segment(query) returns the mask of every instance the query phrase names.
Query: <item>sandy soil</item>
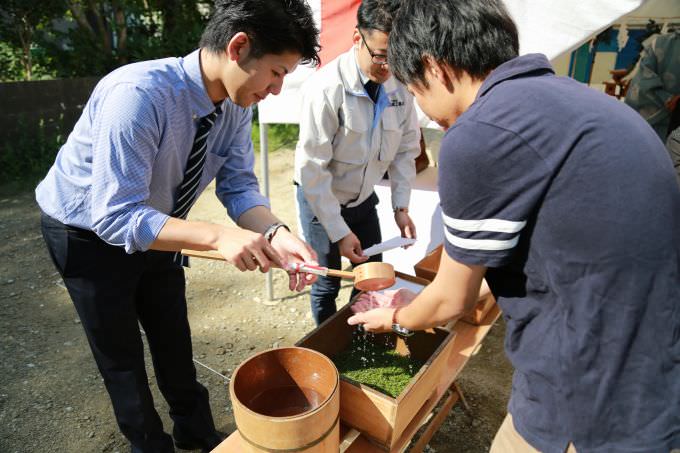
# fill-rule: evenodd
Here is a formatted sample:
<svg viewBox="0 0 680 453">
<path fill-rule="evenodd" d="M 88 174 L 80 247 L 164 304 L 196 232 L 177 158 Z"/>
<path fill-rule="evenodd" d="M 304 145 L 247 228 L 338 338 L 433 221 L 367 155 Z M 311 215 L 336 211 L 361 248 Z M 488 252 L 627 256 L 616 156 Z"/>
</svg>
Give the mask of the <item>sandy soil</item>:
<svg viewBox="0 0 680 453">
<path fill-rule="evenodd" d="M 74 308 L 46 252 L 39 230 L 39 213 L 31 192 L 0 197 L 0 330 L 0 452 L 129 452 L 129 446 L 118 430 L 108 396 L 96 368 Z M 266 301 L 263 276 L 258 273 L 242 273 L 222 263 L 195 260 L 187 272 L 189 317 L 192 329 L 194 351 L 199 379 L 210 391 L 212 408 L 217 428 L 228 433 L 235 429 L 228 393 L 228 377 L 237 365 L 255 352 L 278 346 L 291 345 L 315 327 L 308 309 L 308 293 L 295 294 L 289 293 L 283 274 L 275 273 L 275 301 Z M 481 349 L 464 370 L 459 381 L 471 406 L 470 414 L 457 405 L 429 444 L 429 452 L 485 452 L 502 420 L 510 390 L 511 368 L 503 354 L 502 347 L 504 326 L 501 321 L 491 331 Z M 293 153 L 289 149 L 272 153 L 270 160 L 273 211 L 291 226 L 296 225 L 292 180 Z M 191 214 L 192 219 L 224 221 L 225 213 L 212 191 L 204 192 Z M 158 391 L 149 358 L 147 368 L 157 407 L 167 431 L 172 430 L 166 404 Z M 345 286 L 338 301 L 344 304 L 351 288 Z"/>
</svg>

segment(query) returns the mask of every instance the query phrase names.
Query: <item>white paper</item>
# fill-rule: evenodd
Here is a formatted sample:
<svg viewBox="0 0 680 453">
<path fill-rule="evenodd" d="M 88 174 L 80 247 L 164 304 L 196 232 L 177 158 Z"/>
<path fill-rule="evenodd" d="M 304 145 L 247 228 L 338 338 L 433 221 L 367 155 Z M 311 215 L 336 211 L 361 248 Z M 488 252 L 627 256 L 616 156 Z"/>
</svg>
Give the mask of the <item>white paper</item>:
<svg viewBox="0 0 680 453">
<path fill-rule="evenodd" d="M 363 250 L 364 256 L 371 256 L 391 250 L 396 248 L 414 244 L 417 239 L 405 238 L 397 236 L 390 239 L 379 244 L 374 245 Z"/>
<path fill-rule="evenodd" d="M 396 281 L 394 285 L 387 289 L 392 290 L 396 290 L 402 288 L 407 289 L 417 294 L 419 294 L 425 286 L 425 285 L 400 278 L 401 277 L 396 277 Z"/>
</svg>

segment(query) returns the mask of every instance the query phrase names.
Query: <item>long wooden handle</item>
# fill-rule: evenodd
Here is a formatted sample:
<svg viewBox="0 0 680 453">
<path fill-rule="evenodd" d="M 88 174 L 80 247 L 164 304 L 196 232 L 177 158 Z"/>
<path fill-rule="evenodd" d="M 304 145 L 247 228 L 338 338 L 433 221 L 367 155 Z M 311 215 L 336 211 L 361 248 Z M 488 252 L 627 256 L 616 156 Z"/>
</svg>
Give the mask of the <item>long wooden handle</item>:
<svg viewBox="0 0 680 453">
<path fill-rule="evenodd" d="M 331 269 L 329 268 L 327 272 L 327 276 L 338 277 L 346 279 L 354 279 L 355 277 L 354 273 L 350 271 L 346 271 Z"/>
<path fill-rule="evenodd" d="M 213 251 L 201 251 L 186 249 L 182 249 L 181 253 L 186 256 L 191 257 L 209 259 L 215 260 L 226 261 L 224 257 L 220 253 Z M 348 279 L 354 279 L 354 273 L 349 271 L 344 271 L 332 269 L 328 269 L 327 275 L 337 277 Z"/>
<path fill-rule="evenodd" d="M 182 249 L 181 252 L 184 256 L 191 257 L 202 258 L 215 260 L 226 261 L 226 259 L 219 253 L 215 251 L 201 251 L 185 249 Z"/>
</svg>

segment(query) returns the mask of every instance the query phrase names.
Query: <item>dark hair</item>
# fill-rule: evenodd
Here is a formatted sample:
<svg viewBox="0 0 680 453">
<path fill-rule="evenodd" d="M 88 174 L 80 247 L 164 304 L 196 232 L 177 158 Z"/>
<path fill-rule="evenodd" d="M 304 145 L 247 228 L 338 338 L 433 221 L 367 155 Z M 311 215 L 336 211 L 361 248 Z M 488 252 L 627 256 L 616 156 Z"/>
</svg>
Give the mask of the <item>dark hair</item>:
<svg viewBox="0 0 680 453">
<path fill-rule="evenodd" d="M 427 86 L 425 79 L 424 57 L 428 56 L 440 63 L 449 66 L 456 72 L 464 71 L 476 79 L 483 79 L 494 69 L 505 62 L 515 58 L 519 52 L 519 40 L 516 26 L 502 4 L 500 0 L 405 0 L 393 20 L 393 30 L 389 37 L 388 60 L 393 74 L 404 83 L 417 83 Z"/>
<path fill-rule="evenodd" d="M 303 63 L 319 64 L 319 32 L 314 22 L 312 11 L 304 0 L 216 0 L 214 11 L 201 37 L 200 45 L 214 53 L 223 52 L 229 42 L 236 33 L 245 32 L 251 40 L 252 57 L 258 58 L 266 54 L 281 54 L 288 51 L 301 53 Z"/>
<path fill-rule="evenodd" d="M 383 32 L 389 34 L 392 28 L 392 21 L 394 16 L 399 8 L 401 0 L 363 0 L 358 9 L 357 14 L 357 23 L 359 28 L 369 31 L 378 30 Z"/>
</svg>

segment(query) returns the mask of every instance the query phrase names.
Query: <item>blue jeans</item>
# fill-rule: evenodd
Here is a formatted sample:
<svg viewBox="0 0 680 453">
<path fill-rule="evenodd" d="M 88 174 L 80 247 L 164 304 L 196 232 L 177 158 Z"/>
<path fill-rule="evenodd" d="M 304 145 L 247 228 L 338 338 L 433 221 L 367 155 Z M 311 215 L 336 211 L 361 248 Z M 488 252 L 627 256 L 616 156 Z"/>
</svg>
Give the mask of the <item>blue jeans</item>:
<svg viewBox="0 0 680 453">
<path fill-rule="evenodd" d="M 324 228 L 314 214 L 303 193 L 303 187 L 297 186 L 297 197 L 299 205 L 299 213 L 304 236 L 306 240 L 317 253 L 319 265 L 335 269 L 340 269 L 341 261 L 338 244 L 331 242 Z M 378 215 L 375 207 L 379 201 L 374 192 L 367 200 L 355 207 L 350 208 L 342 207 L 341 215 L 351 230 L 358 238 L 363 248 L 382 242 Z M 337 311 L 336 302 L 340 287 L 340 277 L 319 277 L 312 287 L 311 292 L 311 310 L 317 326 L 330 317 Z M 382 254 L 371 256 L 368 261 L 382 261 Z M 351 298 L 357 293 L 356 288 L 352 293 Z"/>
</svg>

